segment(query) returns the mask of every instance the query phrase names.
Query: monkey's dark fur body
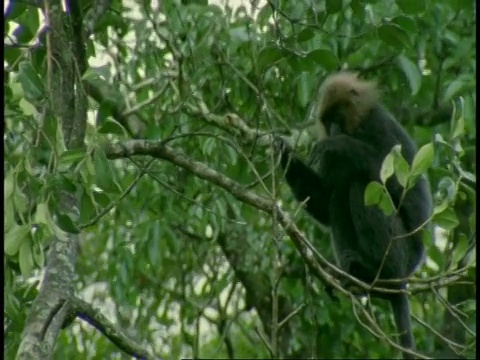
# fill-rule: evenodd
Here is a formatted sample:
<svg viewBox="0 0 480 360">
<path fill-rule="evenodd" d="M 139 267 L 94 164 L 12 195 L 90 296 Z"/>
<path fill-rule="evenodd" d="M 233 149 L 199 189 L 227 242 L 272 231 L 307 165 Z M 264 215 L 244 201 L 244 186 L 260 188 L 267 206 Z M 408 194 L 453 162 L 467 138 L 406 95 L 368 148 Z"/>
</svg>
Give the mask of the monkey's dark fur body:
<svg viewBox="0 0 480 360">
<path fill-rule="evenodd" d="M 359 80 L 353 73 L 341 73 L 331 76 L 325 81 L 321 94 L 320 119 L 329 137 L 316 143 L 307 165 L 295 155 L 282 139 L 277 139 L 275 143 L 287 181 L 296 199 L 301 202 L 306 201 L 306 211 L 320 223 L 331 228 L 332 242 L 338 265 L 348 273 L 367 283 L 372 283 L 381 269 L 379 280 L 400 279 L 409 277 L 424 259 L 424 248 L 422 240 L 422 231 L 416 231 L 431 216 L 432 202 L 428 181 L 422 176 L 415 186 L 409 190 L 400 207 L 397 217 L 387 217 L 377 206 L 364 206 L 364 192 L 368 183 L 379 178 L 380 169 L 384 158 L 396 144 L 401 144 L 403 157 L 411 164 L 416 152 L 416 146 L 408 134 L 379 103 L 374 83 Z M 406 294 L 388 294 L 376 292 L 370 295 L 390 300 L 400 338 L 400 344 L 406 348 L 415 349 L 415 344 L 411 330 L 409 300 Z M 387 188 L 396 206 L 398 208 L 403 189 L 393 176 L 387 182 Z M 382 262 L 392 237 L 405 236 L 393 241 L 382 268 Z M 406 283 L 398 284 L 387 287 L 405 289 Z M 410 354 L 404 353 L 404 358 L 410 358 Z"/>
</svg>

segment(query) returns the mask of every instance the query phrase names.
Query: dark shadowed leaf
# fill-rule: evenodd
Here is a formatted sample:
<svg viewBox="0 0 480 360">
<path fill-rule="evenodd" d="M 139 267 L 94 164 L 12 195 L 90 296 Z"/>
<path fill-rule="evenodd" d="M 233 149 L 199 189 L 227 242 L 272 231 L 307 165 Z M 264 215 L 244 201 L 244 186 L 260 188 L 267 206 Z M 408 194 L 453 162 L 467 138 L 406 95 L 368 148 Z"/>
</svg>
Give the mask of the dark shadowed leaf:
<svg viewBox="0 0 480 360">
<path fill-rule="evenodd" d="M 38 74 L 28 61 L 22 61 L 19 65 L 18 79 L 20 83 L 25 94 L 26 99 L 30 101 L 38 101 L 44 98 L 45 94 L 45 91 L 43 83 Z"/>
<path fill-rule="evenodd" d="M 108 119 L 106 120 L 102 120 L 102 125 L 98 128 L 98 133 L 109 134 L 124 135 L 128 135 L 128 133 L 123 126 L 116 121 L 112 119 Z M 99 120 L 99 116 L 97 116 L 97 120 Z M 100 109 L 98 113 L 100 116 Z"/>
<path fill-rule="evenodd" d="M 401 15 L 396 17 L 391 20 L 391 22 L 399 26 L 404 30 L 409 33 L 415 34 L 418 30 L 418 28 L 414 20 L 410 17 Z"/>
<path fill-rule="evenodd" d="M 343 1 L 335 0 L 326 0 L 326 7 L 327 13 L 332 14 L 334 14 L 342 10 L 343 6 Z"/>
<path fill-rule="evenodd" d="M 396 0 L 396 2 L 399 8 L 404 12 L 408 14 L 417 15 L 424 11 L 426 6 L 425 0 Z"/>
<path fill-rule="evenodd" d="M 72 220 L 68 215 L 69 214 L 58 213 L 57 211 L 57 222 L 60 228 L 64 231 L 68 233 L 73 233 L 78 235 L 79 231 L 75 225 Z"/>
<path fill-rule="evenodd" d="M 397 49 L 402 50 L 406 48 L 410 48 L 411 46 L 409 38 L 407 33 L 401 28 L 397 25 L 391 24 L 385 24 L 377 27 L 377 33 L 380 39 L 386 44 Z"/>
<path fill-rule="evenodd" d="M 258 67 L 261 69 L 265 69 L 272 66 L 277 61 L 286 55 L 286 51 L 282 49 L 277 46 L 269 46 L 267 47 L 262 49 L 259 53 L 257 63 L 258 61 Z"/>
<path fill-rule="evenodd" d="M 308 41 L 309 40 L 315 36 L 315 31 L 311 28 L 307 28 L 298 33 L 297 37 L 297 41 L 300 42 Z"/>
</svg>

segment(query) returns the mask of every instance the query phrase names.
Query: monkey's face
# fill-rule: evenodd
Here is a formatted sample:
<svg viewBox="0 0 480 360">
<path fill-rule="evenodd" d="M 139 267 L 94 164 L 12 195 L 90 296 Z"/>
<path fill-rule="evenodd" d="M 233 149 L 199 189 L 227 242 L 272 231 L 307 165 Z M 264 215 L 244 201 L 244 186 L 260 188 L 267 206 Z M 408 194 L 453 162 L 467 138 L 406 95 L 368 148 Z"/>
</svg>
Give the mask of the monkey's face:
<svg viewBox="0 0 480 360">
<path fill-rule="evenodd" d="M 340 126 L 336 123 L 333 123 L 330 125 L 329 136 L 334 136 L 338 135 L 343 134 L 343 132 Z"/>
<path fill-rule="evenodd" d="M 327 109 L 322 116 L 320 120 L 325 128 L 328 136 L 334 136 L 346 133 L 345 128 L 346 119 L 344 111 L 344 106 L 338 105 Z"/>
</svg>

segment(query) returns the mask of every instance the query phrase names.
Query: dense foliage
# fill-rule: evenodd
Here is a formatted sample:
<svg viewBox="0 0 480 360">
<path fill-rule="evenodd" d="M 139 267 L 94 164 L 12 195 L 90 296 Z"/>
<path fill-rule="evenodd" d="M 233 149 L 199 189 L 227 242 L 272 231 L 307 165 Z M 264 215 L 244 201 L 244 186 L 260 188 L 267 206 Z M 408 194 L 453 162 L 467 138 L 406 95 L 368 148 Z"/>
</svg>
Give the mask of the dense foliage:
<svg viewBox="0 0 480 360">
<path fill-rule="evenodd" d="M 55 1 L 10 1 L 5 14 L 5 76 L 4 183 L 5 357 L 12 360 L 27 336 L 41 334 L 55 345 L 54 358 L 122 358 L 136 346 L 161 358 L 200 357 L 253 357 L 388 358 L 399 354 L 384 337 L 395 335 L 388 304 L 375 300 L 368 309 L 384 334 L 372 335 L 359 308 L 345 295 L 333 302 L 275 216 L 261 210 L 238 195 L 248 191 L 277 201 L 321 254 L 332 260 L 328 237 L 299 207 L 274 167 L 274 158 L 262 134 L 277 132 L 300 139 L 299 151 L 306 153 L 312 134 L 310 105 L 320 81 L 332 71 L 348 68 L 378 82 L 386 105 L 420 145 L 431 143 L 436 151 L 428 173 L 436 205 L 433 218 L 436 231 L 425 239 L 428 259 L 413 281 L 411 301 L 418 351 L 428 356 L 476 358 L 475 247 L 476 240 L 475 89 L 475 3 L 470 0 L 393 0 L 259 1 L 233 6 L 198 0 L 151 1 L 66 1 L 67 12 Z M 159 156 L 153 162 L 139 142 L 135 156 L 112 156 L 113 146 L 127 143 L 129 139 L 162 140 L 178 157 Z M 83 305 L 99 310 L 89 315 L 101 322 L 110 321 L 126 336 L 113 342 L 85 320 Z M 43 330 L 31 331 L 34 321 L 27 317 L 34 305 L 46 313 Z M 203 174 L 213 169 L 238 183 L 227 187 Z M 51 274 L 60 285 L 39 289 L 44 274 Z M 73 244 L 63 256 L 51 256 L 64 242 Z M 60 290 L 57 303 L 44 299 Z M 65 293 L 86 302 L 75 305 Z M 193 169 L 186 165 L 192 158 L 198 162 Z M 128 337 L 137 345 L 126 345 Z"/>
</svg>

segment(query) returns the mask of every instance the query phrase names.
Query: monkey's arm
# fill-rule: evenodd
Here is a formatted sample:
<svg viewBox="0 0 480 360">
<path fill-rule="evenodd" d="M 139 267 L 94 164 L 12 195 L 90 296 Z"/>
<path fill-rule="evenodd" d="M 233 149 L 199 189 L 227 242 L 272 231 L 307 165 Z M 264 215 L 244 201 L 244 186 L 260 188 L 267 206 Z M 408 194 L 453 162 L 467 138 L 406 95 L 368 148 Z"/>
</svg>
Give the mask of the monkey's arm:
<svg viewBox="0 0 480 360">
<path fill-rule="evenodd" d="M 332 191 L 312 168 L 308 166 L 294 154 L 292 150 L 283 139 L 277 137 L 274 141 L 274 147 L 276 152 L 280 157 L 280 164 L 285 173 L 285 178 L 295 197 L 299 202 L 303 202 L 307 199 L 305 208 L 307 212 L 323 225 L 329 226 L 330 222 L 329 217 L 329 204 Z"/>
<path fill-rule="evenodd" d="M 317 172 L 321 178 L 328 182 L 328 185 L 334 186 L 345 181 L 350 182 L 352 177 L 365 176 L 373 180 L 378 178 L 382 161 L 380 154 L 375 148 L 361 141 L 346 135 L 342 134 L 336 136 L 330 137 L 316 143 L 311 154 L 309 163 Z"/>
</svg>

